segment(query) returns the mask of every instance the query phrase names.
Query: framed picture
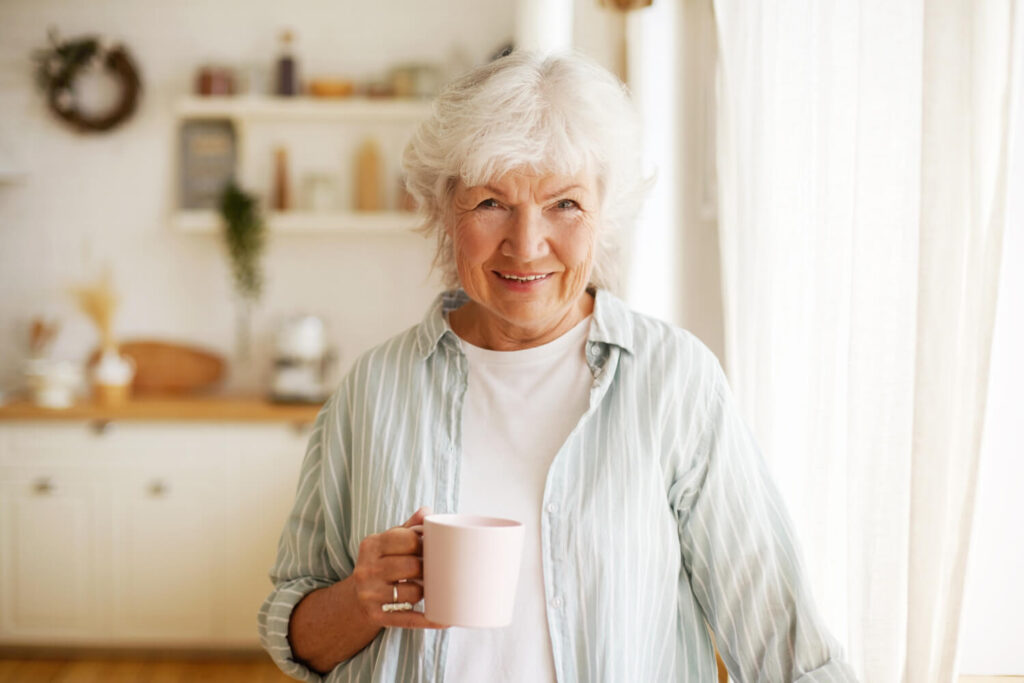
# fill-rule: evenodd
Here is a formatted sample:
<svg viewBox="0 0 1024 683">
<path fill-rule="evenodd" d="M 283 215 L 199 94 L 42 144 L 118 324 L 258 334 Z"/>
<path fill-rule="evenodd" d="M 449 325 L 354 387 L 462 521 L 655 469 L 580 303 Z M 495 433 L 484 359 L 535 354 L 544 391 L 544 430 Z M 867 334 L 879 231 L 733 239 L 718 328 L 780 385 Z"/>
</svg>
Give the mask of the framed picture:
<svg viewBox="0 0 1024 683">
<path fill-rule="evenodd" d="M 197 209 L 216 209 L 220 195 L 227 182 L 233 178 L 236 165 L 237 149 L 235 129 L 229 120 L 187 120 L 180 129 L 180 146 L 181 156 L 179 186 L 179 208 L 184 210 Z"/>
</svg>

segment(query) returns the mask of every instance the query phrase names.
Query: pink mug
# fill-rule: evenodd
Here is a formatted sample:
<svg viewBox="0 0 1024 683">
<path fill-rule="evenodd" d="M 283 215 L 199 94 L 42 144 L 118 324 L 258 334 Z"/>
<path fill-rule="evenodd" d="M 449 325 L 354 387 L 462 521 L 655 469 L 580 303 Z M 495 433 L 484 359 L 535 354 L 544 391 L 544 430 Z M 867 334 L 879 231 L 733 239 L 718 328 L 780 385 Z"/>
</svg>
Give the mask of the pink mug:
<svg viewBox="0 0 1024 683">
<path fill-rule="evenodd" d="M 423 526 L 423 580 L 426 619 L 441 624 L 479 628 L 507 626 L 512 620 L 521 561 L 524 530 L 521 523 L 513 520 L 460 514 L 434 514 L 426 517 Z"/>
</svg>

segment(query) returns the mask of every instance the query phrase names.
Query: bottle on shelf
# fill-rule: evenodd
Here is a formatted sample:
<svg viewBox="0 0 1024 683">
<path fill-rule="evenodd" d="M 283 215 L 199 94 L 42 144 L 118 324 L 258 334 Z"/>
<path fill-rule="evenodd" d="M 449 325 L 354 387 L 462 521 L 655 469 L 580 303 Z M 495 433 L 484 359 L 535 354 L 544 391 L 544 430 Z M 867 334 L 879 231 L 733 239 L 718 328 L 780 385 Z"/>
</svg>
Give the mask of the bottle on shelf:
<svg viewBox="0 0 1024 683">
<path fill-rule="evenodd" d="M 379 146 L 374 139 L 370 138 L 364 142 L 357 153 L 356 162 L 356 197 L 355 206 L 357 211 L 378 211 L 382 210 L 381 189 L 381 156 Z"/>
<path fill-rule="evenodd" d="M 287 149 L 283 147 L 276 147 L 275 152 L 273 199 L 272 210 L 280 212 L 291 210 L 291 200 L 289 186 Z"/>
<path fill-rule="evenodd" d="M 276 94 L 282 96 L 294 96 L 299 94 L 298 69 L 292 43 L 295 35 L 289 30 L 284 30 L 281 35 L 281 52 L 276 64 Z"/>
</svg>

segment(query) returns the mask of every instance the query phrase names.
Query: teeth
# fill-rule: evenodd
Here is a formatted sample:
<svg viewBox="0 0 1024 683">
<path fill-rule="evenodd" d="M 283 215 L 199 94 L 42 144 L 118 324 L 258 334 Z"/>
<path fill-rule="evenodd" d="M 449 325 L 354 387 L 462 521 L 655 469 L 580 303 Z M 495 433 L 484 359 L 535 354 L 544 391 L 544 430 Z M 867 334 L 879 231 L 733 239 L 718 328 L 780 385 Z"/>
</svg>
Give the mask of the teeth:
<svg viewBox="0 0 1024 683">
<path fill-rule="evenodd" d="M 521 277 L 512 275 L 499 274 L 505 279 L 523 282 L 536 280 L 543 279 L 547 275 L 537 275 Z"/>
</svg>

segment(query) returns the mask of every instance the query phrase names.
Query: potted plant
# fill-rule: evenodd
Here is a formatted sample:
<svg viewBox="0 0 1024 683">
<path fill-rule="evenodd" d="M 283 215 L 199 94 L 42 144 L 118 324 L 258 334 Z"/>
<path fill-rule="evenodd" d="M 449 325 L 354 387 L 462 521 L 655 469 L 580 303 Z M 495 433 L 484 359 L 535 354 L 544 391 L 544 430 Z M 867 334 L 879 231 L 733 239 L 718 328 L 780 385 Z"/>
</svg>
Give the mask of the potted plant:
<svg viewBox="0 0 1024 683">
<path fill-rule="evenodd" d="M 250 338 L 249 327 L 251 307 L 259 298 L 262 292 L 263 278 L 261 258 L 265 244 L 265 225 L 260 211 L 258 199 L 240 188 L 232 179 L 226 185 L 221 194 L 219 205 L 220 214 L 223 220 L 223 234 L 230 261 L 235 288 L 239 301 L 238 353 L 241 359 L 248 360 L 250 351 Z"/>
</svg>

